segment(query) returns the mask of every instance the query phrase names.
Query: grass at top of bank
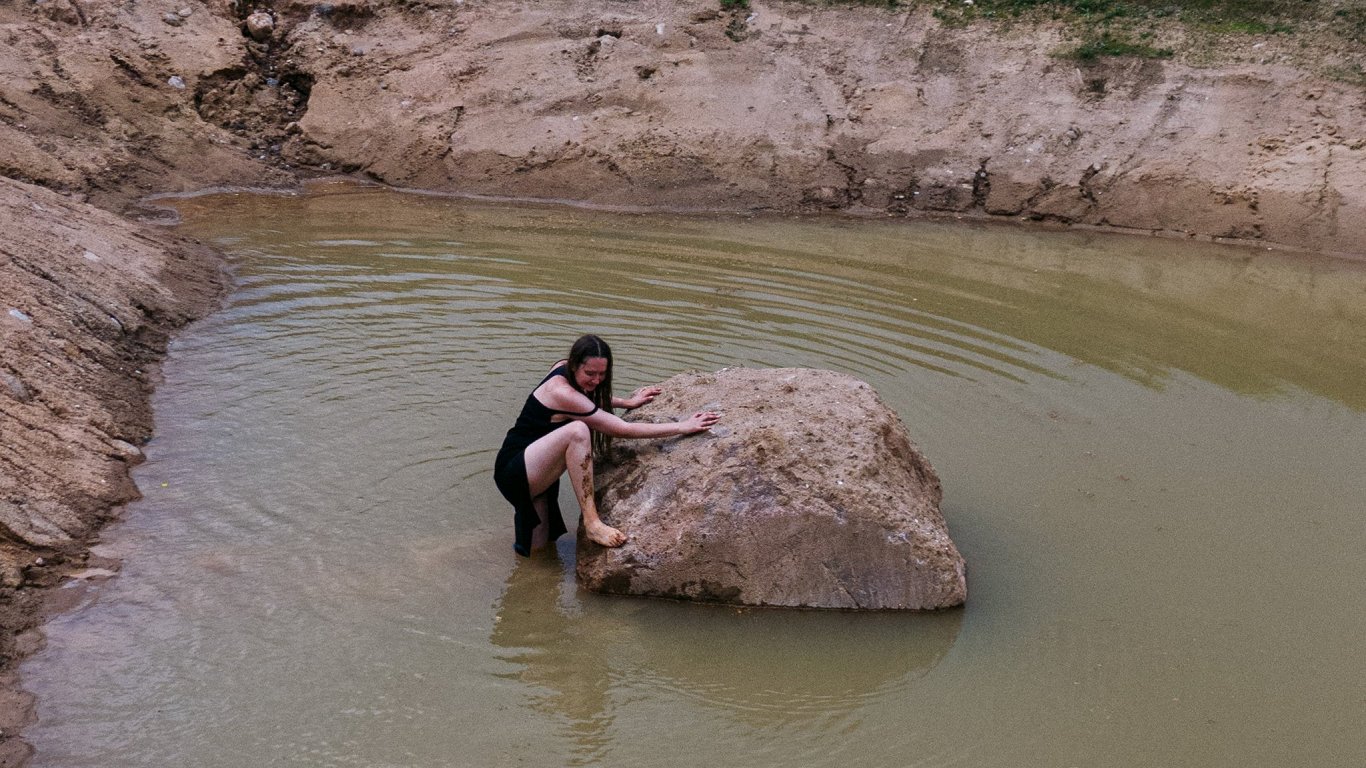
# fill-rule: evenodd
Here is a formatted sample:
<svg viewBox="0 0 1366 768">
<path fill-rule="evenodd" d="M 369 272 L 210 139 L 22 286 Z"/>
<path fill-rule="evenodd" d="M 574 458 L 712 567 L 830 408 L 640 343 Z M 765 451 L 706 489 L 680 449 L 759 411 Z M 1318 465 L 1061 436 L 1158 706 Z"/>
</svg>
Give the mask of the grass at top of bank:
<svg viewBox="0 0 1366 768">
<path fill-rule="evenodd" d="M 1218 32 L 1256 34 L 1293 33 L 1297 22 L 1308 20 L 1325 20 L 1334 17 L 1350 22 L 1353 16 L 1358 17 L 1355 32 L 1359 39 L 1364 30 L 1360 26 L 1366 22 L 1366 9 L 1356 3 L 1313 0 L 972 0 L 933 0 L 933 4 L 939 6 L 941 18 L 971 19 L 979 17 L 1022 16 L 1041 13 L 1053 17 L 1095 22 L 1119 20 L 1146 21 L 1169 19 Z"/>
<path fill-rule="evenodd" d="M 1346 33 L 1366 42 L 1366 4 L 1357 0 L 796 0 L 807 4 L 831 6 L 866 6 L 890 8 L 936 7 L 941 18 L 966 21 L 978 18 L 1020 17 L 1041 14 L 1054 18 L 1070 18 L 1100 21 L 1119 19 L 1173 19 L 1222 31 L 1261 34 L 1292 31 L 1297 21 L 1312 20 L 1333 20 L 1341 23 Z M 748 0 L 719 0 L 727 8 L 748 7 Z"/>
<path fill-rule="evenodd" d="M 809 5 L 878 7 L 892 10 L 928 7 L 945 26 L 962 27 L 979 21 L 1020 22 L 1047 20 L 1069 25 L 1078 43 L 1054 52 L 1057 56 L 1086 60 L 1117 56 L 1169 58 L 1195 44 L 1191 34 L 1211 38 L 1236 39 L 1241 36 L 1272 36 L 1320 44 L 1324 38 L 1333 38 L 1351 50 L 1366 51 L 1366 0 L 794 0 Z M 1173 27 L 1191 32 L 1177 49 L 1155 43 L 1168 36 Z M 731 5 L 748 5 L 748 0 L 722 0 Z"/>
</svg>

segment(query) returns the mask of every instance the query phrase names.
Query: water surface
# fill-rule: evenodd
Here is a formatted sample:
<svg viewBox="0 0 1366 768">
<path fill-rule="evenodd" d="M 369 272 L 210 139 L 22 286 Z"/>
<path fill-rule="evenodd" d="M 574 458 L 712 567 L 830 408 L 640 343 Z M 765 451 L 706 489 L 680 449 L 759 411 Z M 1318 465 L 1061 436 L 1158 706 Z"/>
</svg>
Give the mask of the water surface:
<svg viewBox="0 0 1366 768">
<path fill-rule="evenodd" d="M 124 571 L 49 626 L 49 647 L 22 667 L 25 684 L 39 696 L 39 724 L 28 730 L 40 766 L 677 766 L 1352 766 L 1366 764 L 1366 610 L 1366 463 L 1366 269 L 1354 263 L 1170 241 L 928 223 L 627 215 L 472 203 L 338 186 L 307 197 L 224 195 L 183 201 L 187 231 L 229 251 L 238 286 L 227 308 L 177 338 L 155 399 L 158 432 L 135 476 L 144 493 L 100 549 L 125 559 Z M 942 476 L 949 529 L 970 565 L 967 607 L 933 614 L 860 614 L 753 610 L 592 596 L 573 584 L 571 540 L 552 558 L 524 562 L 511 553 L 511 512 L 491 484 L 491 459 L 527 391 L 585 330 L 614 342 L 619 392 L 683 371 L 736 365 L 830 367 L 868 380 L 901 415 Z"/>
</svg>

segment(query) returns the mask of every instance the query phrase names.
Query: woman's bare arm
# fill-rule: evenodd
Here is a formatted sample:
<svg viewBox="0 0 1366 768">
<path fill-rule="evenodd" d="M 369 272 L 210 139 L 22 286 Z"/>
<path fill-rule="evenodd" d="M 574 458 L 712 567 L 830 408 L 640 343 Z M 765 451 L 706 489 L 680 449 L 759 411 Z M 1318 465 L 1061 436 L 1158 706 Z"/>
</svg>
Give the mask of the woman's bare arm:
<svg viewBox="0 0 1366 768">
<path fill-rule="evenodd" d="M 708 429 L 719 420 L 719 415 L 712 412 L 699 412 L 681 421 L 660 423 L 638 422 L 628 422 L 608 411 L 595 408 L 594 403 L 584 394 L 576 390 L 565 381 L 559 378 L 548 381 L 537 395 L 548 408 L 575 413 L 593 412 L 585 417 L 570 417 L 584 421 L 591 429 L 613 437 L 632 438 L 664 437 L 691 434 Z"/>
<path fill-rule="evenodd" d="M 628 422 L 609 412 L 599 410 L 591 415 L 580 419 L 586 423 L 594 430 L 613 437 L 630 438 L 642 438 L 674 436 L 691 434 L 709 429 L 719 420 L 719 415 L 713 412 L 699 412 L 682 421 L 661 423 L 639 422 Z"/>
</svg>

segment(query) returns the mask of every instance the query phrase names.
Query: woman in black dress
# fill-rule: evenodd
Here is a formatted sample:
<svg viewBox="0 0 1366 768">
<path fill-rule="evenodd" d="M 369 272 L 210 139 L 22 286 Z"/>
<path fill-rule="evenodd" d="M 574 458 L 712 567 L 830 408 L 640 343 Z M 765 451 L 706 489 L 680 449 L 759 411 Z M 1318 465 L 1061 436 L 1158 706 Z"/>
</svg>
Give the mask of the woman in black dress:
<svg viewBox="0 0 1366 768">
<path fill-rule="evenodd" d="M 628 539 L 624 533 L 602 522 L 595 507 L 593 480 L 593 454 L 602 455 L 612 437 L 639 438 L 685 435 L 707 430 L 720 418 L 713 412 L 699 412 L 680 422 L 660 423 L 627 422 L 614 415 L 612 408 L 635 408 L 652 401 L 661 389 L 648 386 L 635 391 L 630 398 L 616 398 L 611 395 L 612 354 L 608 344 L 595 335 L 584 335 L 574 343 L 567 359 L 559 361 L 528 397 L 514 426 L 509 430 L 495 462 L 495 480 L 500 491 L 514 507 L 515 551 L 526 556 L 567 532 L 557 502 L 560 476 L 567 471 L 580 507 L 587 537 L 605 547 L 621 546 Z"/>
</svg>

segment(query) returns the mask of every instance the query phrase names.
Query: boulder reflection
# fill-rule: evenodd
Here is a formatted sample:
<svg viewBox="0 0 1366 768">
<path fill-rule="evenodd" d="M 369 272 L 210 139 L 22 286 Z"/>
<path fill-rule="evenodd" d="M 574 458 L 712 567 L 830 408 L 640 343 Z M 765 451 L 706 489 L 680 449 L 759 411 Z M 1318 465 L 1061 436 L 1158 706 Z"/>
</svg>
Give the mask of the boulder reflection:
<svg viewBox="0 0 1366 768">
<path fill-rule="evenodd" d="M 533 707 L 564 720 L 580 757 L 600 756 L 607 747 L 617 707 L 629 702 L 665 698 L 696 702 L 712 712 L 756 728 L 797 725 L 855 714 L 863 705 L 902 689 L 934 667 L 953 644 L 961 627 L 962 610 L 927 613 L 864 613 L 747 608 L 601 596 L 579 589 L 572 580 L 573 565 L 557 557 L 517 562 L 498 605 L 491 642 L 507 651 L 499 656 L 519 667 L 507 676 L 533 687 L 528 693 Z"/>
</svg>

